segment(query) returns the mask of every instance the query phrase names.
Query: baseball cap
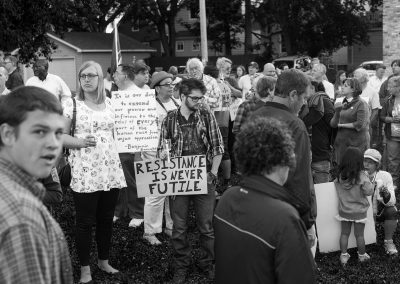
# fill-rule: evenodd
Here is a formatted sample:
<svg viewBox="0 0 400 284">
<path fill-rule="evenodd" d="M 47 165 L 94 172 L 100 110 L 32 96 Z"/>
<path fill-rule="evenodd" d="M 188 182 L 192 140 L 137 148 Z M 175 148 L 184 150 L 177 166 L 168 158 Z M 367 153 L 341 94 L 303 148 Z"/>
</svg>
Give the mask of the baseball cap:
<svg viewBox="0 0 400 284">
<path fill-rule="evenodd" d="M 253 67 L 259 69 L 259 67 L 258 63 L 253 61 L 254 62 L 250 62 L 248 67 Z"/>
<path fill-rule="evenodd" d="M 164 71 L 161 71 L 152 76 L 151 81 L 150 88 L 154 88 L 156 86 L 163 80 L 167 78 L 173 78 L 173 75 Z"/>
<path fill-rule="evenodd" d="M 366 150 L 364 154 L 364 158 L 368 158 L 376 162 L 380 163 L 382 157 L 379 151 L 378 151 L 374 149 L 369 149 L 367 150 Z"/>
</svg>

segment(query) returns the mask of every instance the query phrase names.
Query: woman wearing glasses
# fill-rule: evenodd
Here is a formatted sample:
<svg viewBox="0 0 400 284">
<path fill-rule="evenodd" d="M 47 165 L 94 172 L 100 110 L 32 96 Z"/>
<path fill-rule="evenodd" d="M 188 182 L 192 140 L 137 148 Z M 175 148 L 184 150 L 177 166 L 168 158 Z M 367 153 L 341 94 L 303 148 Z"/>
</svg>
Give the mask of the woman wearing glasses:
<svg viewBox="0 0 400 284">
<path fill-rule="evenodd" d="M 330 123 L 331 127 L 338 128 L 337 135 L 335 141 L 335 146 L 336 162 L 339 163 L 345 150 L 350 146 L 356 147 L 363 152 L 369 148 L 370 139 L 369 130 L 369 117 L 370 117 L 368 104 L 360 97 L 362 91 L 360 83 L 355 78 L 351 78 L 346 80 L 343 86 L 342 92 L 345 97 L 344 97 L 343 101 L 338 100 L 335 104 L 335 113 Z"/>
<path fill-rule="evenodd" d="M 124 177 L 113 134 L 115 116 L 110 99 L 106 97 L 103 81 L 103 74 L 100 65 L 93 61 L 87 61 L 82 64 L 79 71 L 79 89 L 76 101 L 76 122 L 73 137 L 65 133 L 64 146 L 71 149 L 70 159 L 72 178 L 71 184 L 76 212 L 76 247 L 81 266 L 80 283 L 91 283 L 92 279 L 89 262 L 92 237 L 92 226 L 96 224 L 96 238 L 98 253 L 98 268 L 111 275 L 119 272 L 108 263 L 112 229 L 112 222 L 115 206 L 119 193 L 118 189 L 126 186 L 126 182 Z M 67 118 L 67 129 L 71 128 L 74 109 L 74 102 L 72 98 L 63 101 L 64 114 Z"/>
</svg>

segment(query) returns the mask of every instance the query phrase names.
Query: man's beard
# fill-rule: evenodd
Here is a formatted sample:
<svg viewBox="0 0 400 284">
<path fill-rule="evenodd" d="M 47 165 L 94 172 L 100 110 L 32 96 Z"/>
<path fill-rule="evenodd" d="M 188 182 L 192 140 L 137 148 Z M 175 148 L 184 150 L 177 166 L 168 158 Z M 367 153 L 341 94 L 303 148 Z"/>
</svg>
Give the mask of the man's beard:
<svg viewBox="0 0 400 284">
<path fill-rule="evenodd" d="M 41 73 L 37 73 L 39 74 L 37 75 L 40 80 L 43 81 L 45 80 L 47 76 L 47 71 L 46 73 L 40 72 Z"/>
<path fill-rule="evenodd" d="M 186 99 L 185 103 L 186 107 L 191 111 L 194 112 L 198 109 L 197 105 L 196 107 L 190 105 L 188 101 Z"/>
</svg>

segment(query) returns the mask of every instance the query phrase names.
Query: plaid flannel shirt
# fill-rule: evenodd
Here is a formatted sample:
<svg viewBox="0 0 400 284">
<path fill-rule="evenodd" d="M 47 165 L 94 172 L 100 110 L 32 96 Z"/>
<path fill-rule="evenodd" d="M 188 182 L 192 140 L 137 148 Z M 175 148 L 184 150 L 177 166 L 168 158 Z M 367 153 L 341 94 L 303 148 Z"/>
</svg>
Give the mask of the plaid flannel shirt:
<svg viewBox="0 0 400 284">
<path fill-rule="evenodd" d="M 211 162 L 213 157 L 224 153 L 223 142 L 221 134 L 214 115 L 209 111 L 205 109 L 201 109 L 194 112 L 197 130 L 204 143 L 207 148 L 207 159 Z M 176 110 L 170 111 L 162 123 L 159 144 L 158 150 L 159 152 L 163 150 L 164 145 L 163 143 L 164 139 L 171 139 L 171 156 L 182 156 L 183 140 L 182 130 L 177 119 L 180 108 Z"/>
<path fill-rule="evenodd" d="M 205 103 L 209 106 L 211 110 L 213 110 L 217 108 L 221 105 L 222 101 L 222 99 L 221 92 L 216 79 L 215 79 L 210 76 L 203 74 L 202 80 L 207 90 L 205 96 Z"/>
<path fill-rule="evenodd" d="M 245 123 L 246 119 L 250 116 L 252 112 L 265 105 L 265 102 L 261 101 L 258 97 L 254 97 L 249 100 L 244 101 L 239 107 L 237 111 L 236 116 L 233 127 L 232 132 L 235 134 L 239 132 L 242 125 L 243 124 Z"/>
<path fill-rule="evenodd" d="M 52 217 L 41 201 L 46 191 L 42 184 L 8 161 L 0 158 L 0 264 L 0 283 L 4 284 L 19 283 L 73 283 L 72 268 L 68 249 L 65 237 L 59 225 Z"/>
</svg>

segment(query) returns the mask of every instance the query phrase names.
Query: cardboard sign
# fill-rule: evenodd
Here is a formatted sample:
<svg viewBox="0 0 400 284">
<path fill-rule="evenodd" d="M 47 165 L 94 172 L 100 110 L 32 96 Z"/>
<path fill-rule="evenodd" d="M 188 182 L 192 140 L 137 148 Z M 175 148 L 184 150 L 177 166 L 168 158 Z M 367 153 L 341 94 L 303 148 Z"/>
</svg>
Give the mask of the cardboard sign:
<svg viewBox="0 0 400 284">
<path fill-rule="evenodd" d="M 334 217 L 339 214 L 338 207 L 339 202 L 335 186 L 333 182 L 330 183 L 315 184 L 315 189 L 317 205 L 317 214 L 316 225 L 319 242 L 319 252 L 324 253 L 331 252 L 340 250 L 339 242 L 341 231 L 341 222 Z M 369 244 L 376 243 L 376 238 L 375 223 L 374 223 L 371 197 L 368 196 L 370 206 L 367 212 L 367 220 L 364 232 L 365 244 Z M 357 247 L 354 235 L 354 226 L 353 224 L 351 233 L 349 237 L 348 248 Z"/>
<path fill-rule="evenodd" d="M 169 162 L 160 159 L 135 162 L 134 165 L 138 197 L 157 196 L 180 195 L 188 195 L 207 194 L 207 182 L 206 159 L 206 155 L 198 155 L 194 156 L 172 157 Z"/>
<path fill-rule="evenodd" d="M 115 132 L 117 144 L 117 149 L 119 153 L 123 153 L 147 151 L 157 151 L 159 134 L 158 136 L 157 122 L 156 103 L 154 90 L 144 90 L 142 91 L 119 91 L 111 93 L 116 116 L 115 123 Z"/>
</svg>

